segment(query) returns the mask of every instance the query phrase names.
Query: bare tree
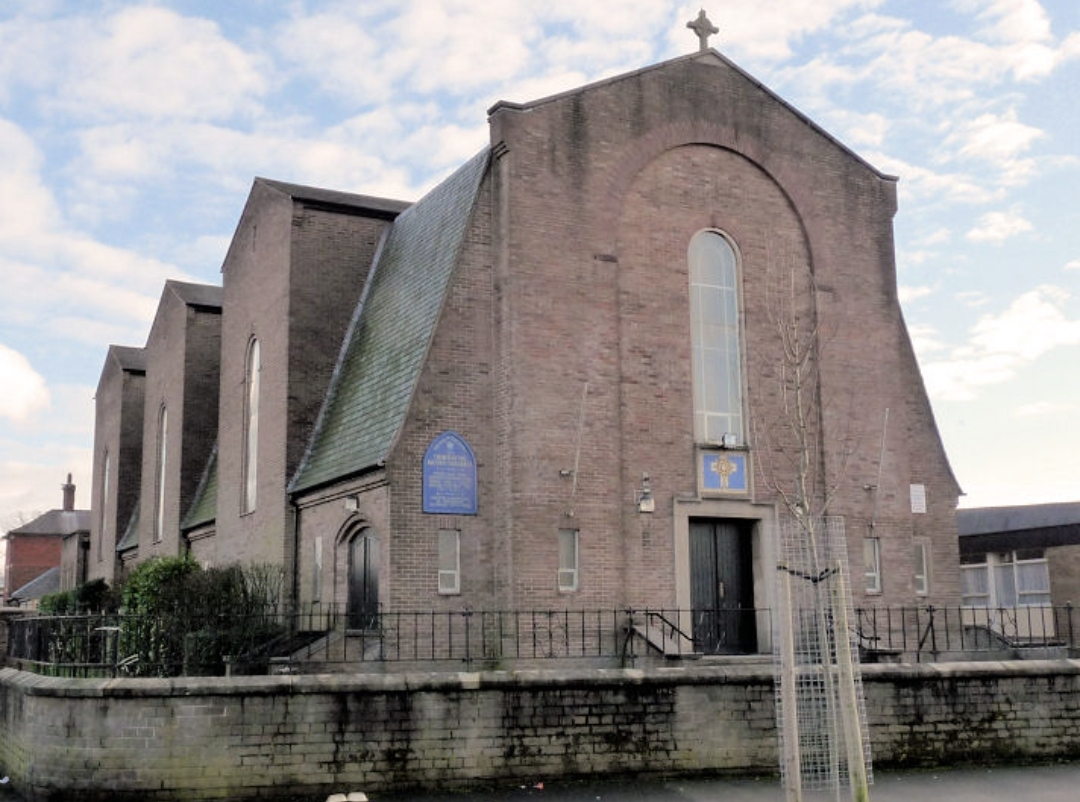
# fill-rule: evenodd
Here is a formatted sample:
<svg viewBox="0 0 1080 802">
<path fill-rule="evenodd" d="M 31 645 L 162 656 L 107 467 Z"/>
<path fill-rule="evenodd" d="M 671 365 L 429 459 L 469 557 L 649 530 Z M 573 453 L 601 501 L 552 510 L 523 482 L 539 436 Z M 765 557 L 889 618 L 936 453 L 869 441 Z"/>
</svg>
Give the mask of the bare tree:
<svg viewBox="0 0 1080 802">
<path fill-rule="evenodd" d="M 846 544 L 842 529 L 828 519 L 829 508 L 854 450 L 850 429 L 826 441 L 820 367 L 826 338 L 816 308 L 817 288 L 810 266 L 792 256 L 774 254 L 767 243 L 765 313 L 768 326 L 777 336 L 755 343 L 757 364 L 771 365 L 775 382 L 771 388 L 758 387 L 764 397 L 752 406 L 752 424 L 760 477 L 788 514 L 782 521 L 778 551 L 779 600 L 778 723 L 784 739 L 783 772 L 788 800 L 801 801 L 805 772 L 839 790 L 842 762 L 855 800 L 869 799 L 855 658 L 849 636 L 850 597 L 846 577 Z M 830 460 L 836 471 L 829 477 Z M 841 416 L 850 422 L 854 415 Z"/>
</svg>

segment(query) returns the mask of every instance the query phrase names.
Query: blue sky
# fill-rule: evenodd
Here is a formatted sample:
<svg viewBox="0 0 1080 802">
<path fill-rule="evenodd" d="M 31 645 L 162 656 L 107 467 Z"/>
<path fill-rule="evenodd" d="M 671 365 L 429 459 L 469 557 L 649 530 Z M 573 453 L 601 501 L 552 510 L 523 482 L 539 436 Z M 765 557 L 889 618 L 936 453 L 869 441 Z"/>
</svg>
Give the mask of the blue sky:
<svg viewBox="0 0 1080 802">
<path fill-rule="evenodd" d="M 487 143 L 486 110 L 498 99 L 524 102 L 695 50 L 698 40 L 685 26 L 701 4 L 635 0 L 584 3 L 579 0 L 435 0 L 88 2 L 0 0 L 0 493 L 0 530 L 59 504 L 64 476 L 73 473 L 80 507 L 90 506 L 93 396 L 108 344 L 143 345 L 165 279 L 219 283 L 221 263 L 254 176 L 412 200 Z M 1080 2 L 1064 0 L 717 0 L 705 8 L 722 31 L 711 44 L 884 172 L 899 176 L 900 207 L 895 223 L 899 285 L 904 311 L 950 459 L 971 506 L 1080 499 Z"/>
</svg>

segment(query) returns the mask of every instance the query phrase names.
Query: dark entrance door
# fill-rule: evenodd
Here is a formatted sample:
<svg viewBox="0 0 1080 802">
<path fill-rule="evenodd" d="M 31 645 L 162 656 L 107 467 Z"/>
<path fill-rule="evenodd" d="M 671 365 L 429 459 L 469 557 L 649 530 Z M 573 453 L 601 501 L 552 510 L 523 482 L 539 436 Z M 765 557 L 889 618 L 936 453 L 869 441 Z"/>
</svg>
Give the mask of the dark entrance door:
<svg viewBox="0 0 1080 802">
<path fill-rule="evenodd" d="M 347 615 L 348 627 L 354 629 L 372 629 L 377 627 L 378 619 L 378 583 L 379 561 L 379 540 L 369 533 L 362 533 L 350 540 L 349 549 Z"/>
<path fill-rule="evenodd" d="M 753 587 L 751 533 L 752 522 L 730 519 L 691 520 L 689 550 L 691 573 L 691 603 L 693 614 L 693 638 L 696 651 L 707 654 L 743 654 L 756 652 L 756 630 L 753 606 Z"/>
</svg>

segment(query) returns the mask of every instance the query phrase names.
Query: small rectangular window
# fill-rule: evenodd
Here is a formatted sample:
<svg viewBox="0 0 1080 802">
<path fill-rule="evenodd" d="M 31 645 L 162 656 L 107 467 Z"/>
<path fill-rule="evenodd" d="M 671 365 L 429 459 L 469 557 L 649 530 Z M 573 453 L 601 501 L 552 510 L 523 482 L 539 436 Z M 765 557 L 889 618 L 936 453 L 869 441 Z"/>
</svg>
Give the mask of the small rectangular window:
<svg viewBox="0 0 1080 802">
<path fill-rule="evenodd" d="M 578 530 L 572 529 L 561 529 L 558 534 L 558 590 L 564 592 L 571 592 L 578 590 L 579 557 L 578 548 Z"/>
<path fill-rule="evenodd" d="M 864 538 L 865 587 L 866 592 L 876 594 L 881 592 L 881 578 L 880 539 L 876 537 Z"/>
<path fill-rule="evenodd" d="M 928 545 L 925 541 L 917 540 L 913 542 L 913 581 L 915 594 L 923 596 L 929 594 L 929 550 Z"/>
<path fill-rule="evenodd" d="M 451 595 L 460 593 L 460 531 L 445 529 L 438 532 L 438 590 L 440 594 Z"/>
</svg>

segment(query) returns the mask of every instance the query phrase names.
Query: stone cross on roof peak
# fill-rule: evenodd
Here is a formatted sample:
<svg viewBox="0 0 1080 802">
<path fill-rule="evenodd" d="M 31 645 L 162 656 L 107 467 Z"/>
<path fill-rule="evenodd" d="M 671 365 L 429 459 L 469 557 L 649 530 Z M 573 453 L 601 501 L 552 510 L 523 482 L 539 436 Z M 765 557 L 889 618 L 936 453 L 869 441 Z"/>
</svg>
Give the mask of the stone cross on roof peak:
<svg viewBox="0 0 1080 802">
<path fill-rule="evenodd" d="M 695 32 L 699 39 L 699 51 L 705 51 L 709 49 L 708 40 L 710 35 L 719 33 L 719 29 L 709 20 L 704 9 L 701 9 L 696 19 L 687 23 L 686 26 Z"/>
</svg>

